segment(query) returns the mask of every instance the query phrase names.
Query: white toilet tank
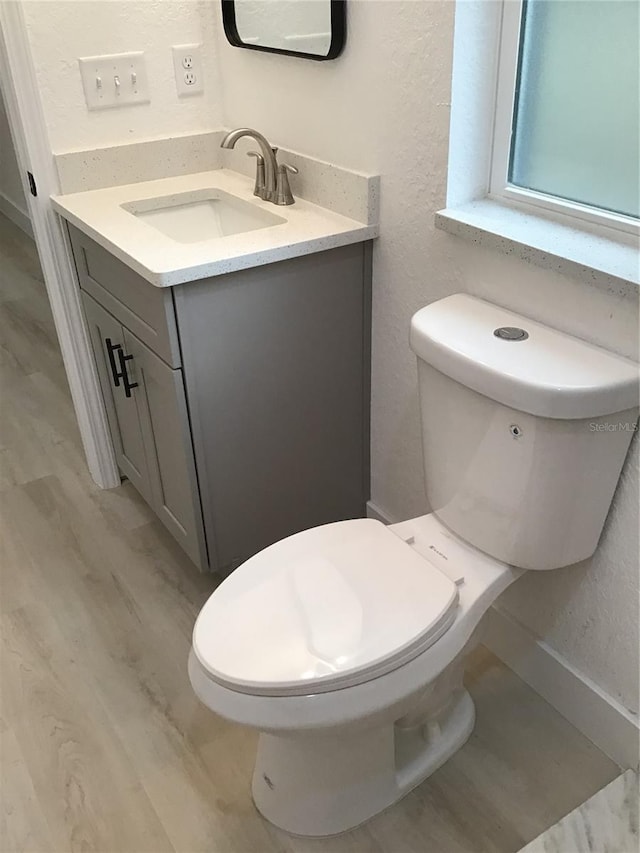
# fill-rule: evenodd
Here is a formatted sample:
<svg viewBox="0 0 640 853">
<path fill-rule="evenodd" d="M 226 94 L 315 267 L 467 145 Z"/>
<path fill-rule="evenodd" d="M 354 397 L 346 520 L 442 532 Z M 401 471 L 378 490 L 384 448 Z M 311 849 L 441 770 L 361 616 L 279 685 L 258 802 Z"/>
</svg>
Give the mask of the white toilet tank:
<svg viewBox="0 0 640 853">
<path fill-rule="evenodd" d="M 427 494 L 433 511 L 458 536 L 499 560 L 530 570 L 553 569 L 585 559 L 595 551 L 633 433 L 637 428 L 638 404 L 638 367 L 633 362 L 476 298 L 461 293 L 431 304 L 413 315 L 410 343 L 417 356 Z"/>
</svg>

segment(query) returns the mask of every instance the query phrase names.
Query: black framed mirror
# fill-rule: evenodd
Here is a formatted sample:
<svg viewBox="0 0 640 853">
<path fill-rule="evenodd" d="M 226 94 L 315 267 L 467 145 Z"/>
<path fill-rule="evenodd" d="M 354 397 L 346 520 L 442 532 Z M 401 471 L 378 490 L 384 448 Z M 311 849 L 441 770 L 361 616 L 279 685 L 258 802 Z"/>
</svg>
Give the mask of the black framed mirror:
<svg viewBox="0 0 640 853">
<path fill-rule="evenodd" d="M 301 57 L 320 61 L 334 59 L 340 54 L 344 46 L 346 35 L 346 0 L 222 0 L 223 24 L 227 39 L 233 46 L 250 49 Z"/>
</svg>

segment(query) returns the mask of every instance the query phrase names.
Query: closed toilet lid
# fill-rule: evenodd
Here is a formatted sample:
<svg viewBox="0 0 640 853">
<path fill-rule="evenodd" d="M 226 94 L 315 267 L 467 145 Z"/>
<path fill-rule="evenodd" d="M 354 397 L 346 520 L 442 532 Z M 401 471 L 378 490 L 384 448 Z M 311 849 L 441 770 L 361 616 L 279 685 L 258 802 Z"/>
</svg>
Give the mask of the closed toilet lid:
<svg viewBox="0 0 640 853">
<path fill-rule="evenodd" d="M 313 528 L 280 541 L 251 558 L 232 573 L 209 598 L 196 621 L 193 637 L 194 653 L 215 680 L 235 690 L 258 695 L 308 694 L 338 689 L 375 678 L 411 660 L 439 638 L 454 620 L 458 596 L 456 584 L 379 521 L 359 519 Z"/>
</svg>

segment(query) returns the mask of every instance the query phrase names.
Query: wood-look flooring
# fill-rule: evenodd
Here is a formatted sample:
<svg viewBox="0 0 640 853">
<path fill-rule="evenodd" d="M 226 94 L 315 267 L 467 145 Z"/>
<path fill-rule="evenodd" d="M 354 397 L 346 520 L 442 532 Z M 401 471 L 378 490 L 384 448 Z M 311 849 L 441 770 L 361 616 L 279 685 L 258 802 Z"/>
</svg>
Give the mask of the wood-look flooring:
<svg viewBox="0 0 640 853">
<path fill-rule="evenodd" d="M 215 585 L 215 579 L 198 573 L 129 485 L 101 492 L 88 477 L 35 248 L 22 233 L 0 216 L 0 342 L 1 418 L 0 455 L 1 546 L 0 561 L 1 691 L 0 695 L 1 797 L 0 850 L 4 853 L 64 853 L 68 851 L 218 853 L 511 853 L 580 804 L 620 771 L 552 708 L 482 648 L 472 658 L 468 684 L 477 706 L 477 726 L 469 742 L 440 770 L 397 805 L 356 831 L 327 840 L 292 838 L 264 822 L 252 805 L 249 788 L 256 734 L 219 719 L 198 703 L 189 685 L 186 664 L 194 618 Z"/>
</svg>

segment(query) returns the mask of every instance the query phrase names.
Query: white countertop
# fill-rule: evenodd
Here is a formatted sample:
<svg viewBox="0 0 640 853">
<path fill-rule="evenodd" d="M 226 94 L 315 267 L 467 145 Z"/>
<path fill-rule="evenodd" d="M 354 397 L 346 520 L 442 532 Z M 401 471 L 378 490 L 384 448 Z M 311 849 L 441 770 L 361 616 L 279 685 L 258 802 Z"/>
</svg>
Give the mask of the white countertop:
<svg viewBox="0 0 640 853">
<path fill-rule="evenodd" d="M 155 286 L 165 287 L 368 240 L 378 236 L 378 227 L 353 220 L 301 199 L 289 206 L 277 206 L 253 196 L 253 180 L 235 172 L 221 169 L 150 181 L 52 197 L 53 208 L 64 218 Z M 164 235 L 123 208 L 123 204 L 203 189 L 221 190 L 284 219 L 284 223 L 238 234 L 190 243 L 179 242 Z"/>
</svg>

